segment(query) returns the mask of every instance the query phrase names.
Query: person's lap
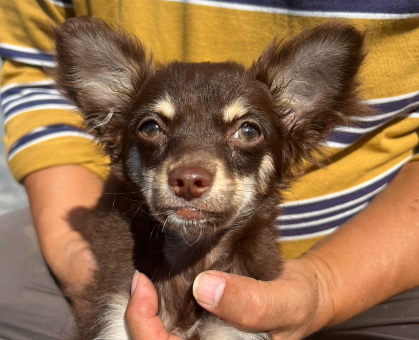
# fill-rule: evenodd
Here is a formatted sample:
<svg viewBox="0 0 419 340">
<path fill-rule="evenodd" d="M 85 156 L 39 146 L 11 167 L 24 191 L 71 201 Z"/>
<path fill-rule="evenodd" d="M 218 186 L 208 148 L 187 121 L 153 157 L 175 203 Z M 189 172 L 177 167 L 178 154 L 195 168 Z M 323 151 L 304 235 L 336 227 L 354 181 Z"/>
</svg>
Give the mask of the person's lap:
<svg viewBox="0 0 419 340">
<path fill-rule="evenodd" d="M 67 303 L 56 286 L 42 257 L 30 215 L 29 209 L 23 209 L 0 217 L 0 340 L 48 340 L 66 338 L 66 330 L 72 321 L 71 315 Z M 388 339 L 414 339 L 419 340 L 419 287 L 392 298 L 383 303 L 340 325 L 328 329 L 307 338 L 307 340 L 365 340 Z"/>
<path fill-rule="evenodd" d="M 394 340 L 419 339 L 419 287 L 393 297 L 380 304 L 341 324 L 322 331 L 317 334 L 307 338 L 306 340 L 377 340 L 391 339 Z"/>
<path fill-rule="evenodd" d="M 61 294 L 49 272 L 40 251 L 35 230 L 32 223 L 29 209 L 22 209 L 0 217 L 0 339 L 15 340 L 49 340 L 63 338 L 65 325 L 71 324 L 71 315 L 66 301 Z"/>
</svg>

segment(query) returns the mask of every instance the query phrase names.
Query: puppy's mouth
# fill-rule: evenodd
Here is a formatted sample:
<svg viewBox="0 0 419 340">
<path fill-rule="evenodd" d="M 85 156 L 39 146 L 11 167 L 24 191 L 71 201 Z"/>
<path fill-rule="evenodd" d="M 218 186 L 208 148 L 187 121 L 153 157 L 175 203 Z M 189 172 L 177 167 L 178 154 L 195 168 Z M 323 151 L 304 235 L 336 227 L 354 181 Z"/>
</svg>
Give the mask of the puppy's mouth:
<svg viewBox="0 0 419 340">
<path fill-rule="evenodd" d="M 184 205 L 186 206 L 172 207 L 165 209 L 168 217 L 169 216 L 174 219 L 181 221 L 189 222 L 204 223 L 208 221 L 213 222 L 221 218 L 220 214 L 210 211 L 191 205 Z"/>
<path fill-rule="evenodd" d="M 165 228 L 173 230 L 182 230 L 192 234 L 197 233 L 207 232 L 211 233 L 215 230 L 225 225 L 228 219 L 224 214 L 211 211 L 196 207 L 192 205 L 185 205 L 174 207 L 165 207 L 159 211 L 164 211 L 164 213 L 156 214 L 156 218 L 163 224 Z"/>
<path fill-rule="evenodd" d="M 174 213 L 178 218 L 188 220 L 197 220 L 195 221 L 203 220 L 207 219 L 208 215 L 208 213 L 197 208 L 193 207 L 180 207 L 182 208 L 174 209 Z"/>
</svg>

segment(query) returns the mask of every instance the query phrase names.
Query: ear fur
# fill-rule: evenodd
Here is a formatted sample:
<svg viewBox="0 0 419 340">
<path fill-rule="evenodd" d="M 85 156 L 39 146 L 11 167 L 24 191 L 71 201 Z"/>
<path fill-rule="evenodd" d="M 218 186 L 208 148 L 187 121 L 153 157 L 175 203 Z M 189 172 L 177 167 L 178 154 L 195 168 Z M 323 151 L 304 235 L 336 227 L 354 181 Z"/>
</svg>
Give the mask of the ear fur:
<svg viewBox="0 0 419 340">
<path fill-rule="evenodd" d="M 152 74 L 151 59 L 137 38 L 122 31 L 114 28 L 97 18 L 85 17 L 79 17 L 68 20 L 54 30 L 56 47 L 56 57 L 57 67 L 52 72 L 53 77 L 64 95 L 73 101 L 84 116 L 86 129 L 93 132 L 101 142 L 111 147 L 116 148 L 118 136 L 117 132 L 124 120 L 123 114 L 132 99 L 134 94 L 138 93 L 146 80 Z M 107 150 L 112 154 L 118 150 Z"/>
<path fill-rule="evenodd" d="M 285 128 L 290 159 L 296 160 L 297 166 L 304 158 L 314 162 L 312 155 L 314 151 L 319 149 L 329 133 L 338 125 L 347 124 L 347 117 L 367 114 L 369 110 L 357 96 L 358 82 L 356 76 L 364 58 L 364 36 L 353 27 L 344 23 L 330 22 L 310 30 L 305 31 L 288 42 L 278 42 L 276 38 L 263 52 L 259 59 L 253 65 L 250 71 L 254 77 L 269 87 L 278 114 Z"/>
</svg>

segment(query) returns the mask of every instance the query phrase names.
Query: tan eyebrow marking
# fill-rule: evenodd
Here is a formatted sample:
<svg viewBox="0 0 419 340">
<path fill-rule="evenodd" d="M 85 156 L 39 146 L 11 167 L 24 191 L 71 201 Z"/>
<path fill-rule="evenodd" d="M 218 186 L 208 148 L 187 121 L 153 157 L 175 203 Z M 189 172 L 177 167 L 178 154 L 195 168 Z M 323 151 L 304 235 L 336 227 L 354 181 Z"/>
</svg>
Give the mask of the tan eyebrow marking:
<svg viewBox="0 0 419 340">
<path fill-rule="evenodd" d="M 244 98 L 240 97 L 232 102 L 232 103 L 226 106 L 223 111 L 223 117 L 225 122 L 232 122 L 232 121 L 241 117 L 247 113 L 248 109 L 249 106 Z"/>
<path fill-rule="evenodd" d="M 173 119 L 176 113 L 175 106 L 169 95 L 168 96 L 167 92 L 165 96 L 160 98 L 153 106 L 153 110 L 154 110 L 169 119 Z"/>
</svg>

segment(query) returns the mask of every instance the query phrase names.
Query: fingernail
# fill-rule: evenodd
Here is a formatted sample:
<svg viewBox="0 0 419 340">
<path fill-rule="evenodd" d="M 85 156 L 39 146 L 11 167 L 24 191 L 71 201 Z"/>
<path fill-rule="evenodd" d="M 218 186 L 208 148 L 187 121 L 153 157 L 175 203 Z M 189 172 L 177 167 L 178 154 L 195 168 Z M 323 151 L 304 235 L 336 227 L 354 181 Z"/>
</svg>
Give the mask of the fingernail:
<svg viewBox="0 0 419 340">
<path fill-rule="evenodd" d="M 135 270 L 135 273 L 134 273 L 131 285 L 131 297 L 135 291 L 135 290 L 137 286 L 139 275 L 140 274 L 138 270 Z"/>
<path fill-rule="evenodd" d="M 198 275 L 195 280 L 193 286 L 193 294 L 198 302 L 212 307 L 216 307 L 221 299 L 226 283 L 224 279 L 215 275 L 205 272 Z"/>
</svg>

